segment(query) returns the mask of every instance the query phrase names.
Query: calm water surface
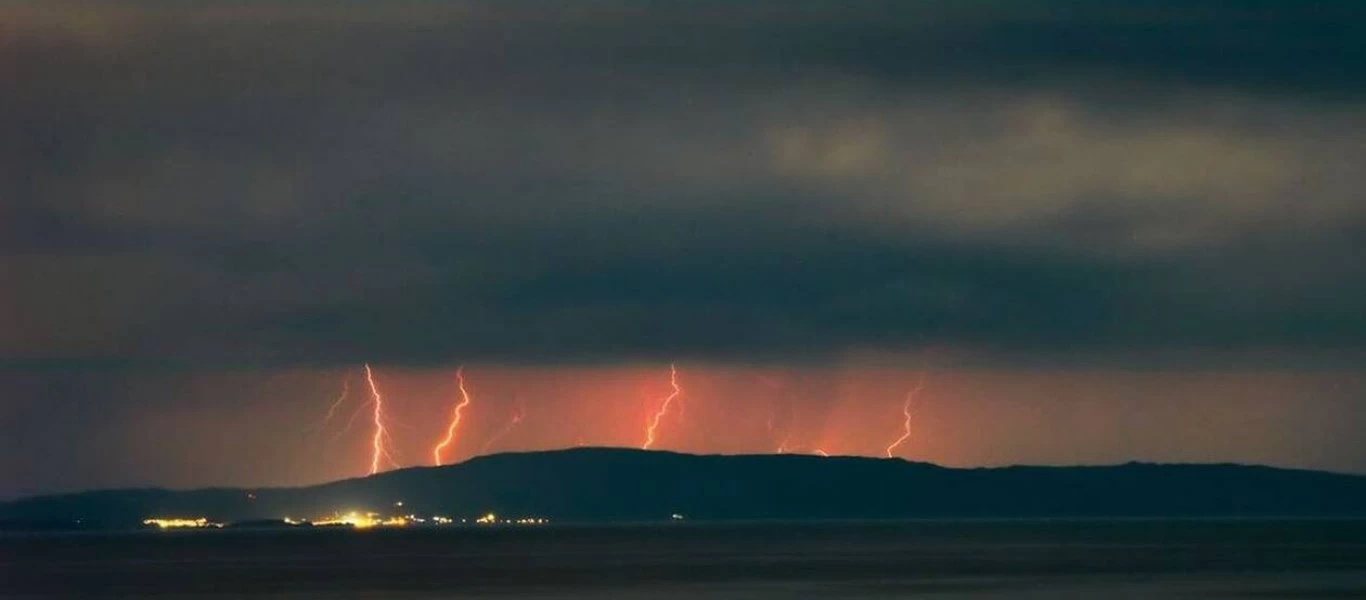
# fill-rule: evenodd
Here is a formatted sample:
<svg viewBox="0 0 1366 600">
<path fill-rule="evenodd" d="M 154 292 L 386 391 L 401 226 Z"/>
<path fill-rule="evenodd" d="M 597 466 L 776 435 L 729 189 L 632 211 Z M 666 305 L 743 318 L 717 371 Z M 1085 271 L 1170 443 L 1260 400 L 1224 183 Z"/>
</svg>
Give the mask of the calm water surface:
<svg viewBox="0 0 1366 600">
<path fill-rule="evenodd" d="M 7 535 L 0 538 L 0 598 L 118 597 L 199 598 L 624 598 L 953 598 L 1366 598 L 1366 521 L 1228 521 L 1013 521 L 804 524 L 707 524 L 466 529 L 218 531 Z"/>
</svg>

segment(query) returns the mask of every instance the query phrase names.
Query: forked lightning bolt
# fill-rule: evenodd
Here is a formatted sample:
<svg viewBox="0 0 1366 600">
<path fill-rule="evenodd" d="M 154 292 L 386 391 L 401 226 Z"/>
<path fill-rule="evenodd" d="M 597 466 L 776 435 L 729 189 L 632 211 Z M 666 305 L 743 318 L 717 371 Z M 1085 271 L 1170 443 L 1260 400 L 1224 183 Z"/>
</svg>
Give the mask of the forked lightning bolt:
<svg viewBox="0 0 1366 600">
<path fill-rule="evenodd" d="M 682 395 L 682 390 L 678 383 L 676 364 L 670 363 L 670 382 L 672 390 L 670 394 L 664 399 L 658 411 L 651 416 L 647 422 L 646 433 L 646 439 L 641 448 L 644 449 L 650 449 L 656 441 L 656 430 L 660 421 L 669 411 L 671 404 Z"/>
<path fill-rule="evenodd" d="M 375 382 L 372 369 L 368 363 L 364 365 L 368 385 L 371 392 L 372 419 L 374 427 L 371 440 L 372 454 L 369 474 L 373 475 L 379 472 L 382 460 L 387 460 L 394 468 L 398 467 L 389 450 L 390 439 L 384 421 L 383 399 Z"/>
<path fill-rule="evenodd" d="M 433 456 L 434 464 L 438 466 L 443 465 L 442 456 L 443 450 L 455 441 L 458 428 L 462 418 L 462 412 L 471 402 L 471 398 L 466 388 L 462 365 L 457 368 L 456 376 L 459 392 L 461 399 L 453 408 L 451 419 L 448 425 L 445 436 L 433 449 Z"/>
<path fill-rule="evenodd" d="M 903 417 L 902 434 L 885 449 L 886 458 L 894 458 L 894 450 L 904 442 L 911 435 L 911 405 L 916 395 L 925 387 L 926 379 L 923 374 L 919 379 L 915 387 L 908 391 L 903 402 L 902 409 Z"/>
<path fill-rule="evenodd" d="M 353 429 L 355 424 L 362 412 L 373 404 L 373 395 L 372 399 L 356 407 L 347 422 L 344 428 L 339 431 L 333 436 L 332 441 L 334 442 Z"/>
</svg>

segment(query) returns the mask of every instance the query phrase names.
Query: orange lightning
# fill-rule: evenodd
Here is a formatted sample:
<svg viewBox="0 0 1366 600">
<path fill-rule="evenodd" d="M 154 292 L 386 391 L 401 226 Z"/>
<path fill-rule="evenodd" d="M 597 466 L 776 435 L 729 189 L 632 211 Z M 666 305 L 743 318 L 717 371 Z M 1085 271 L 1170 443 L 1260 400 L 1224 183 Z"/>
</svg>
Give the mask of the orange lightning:
<svg viewBox="0 0 1366 600">
<path fill-rule="evenodd" d="M 342 381 L 343 383 L 342 390 L 339 396 L 330 404 L 323 420 L 319 423 L 305 430 L 306 433 L 313 432 L 320 432 L 324 430 L 334 417 L 336 412 L 346 399 L 349 393 L 349 378 L 343 377 Z"/>
<path fill-rule="evenodd" d="M 457 368 L 456 376 L 461 400 L 453 407 L 452 417 L 447 429 L 445 437 L 434 447 L 433 452 L 434 465 L 442 466 L 442 453 L 445 448 L 454 442 L 459 425 L 461 421 L 463 409 L 471 403 L 471 397 L 466 389 L 462 366 Z"/>
<path fill-rule="evenodd" d="M 677 381 L 677 371 L 675 363 L 670 363 L 670 384 L 672 388 L 672 392 L 664 399 L 658 412 L 654 413 L 647 422 L 646 435 L 646 439 L 641 448 L 644 450 L 652 447 L 656 439 L 655 434 L 660 421 L 668 412 L 671 404 L 681 395 L 682 390 Z"/>
<path fill-rule="evenodd" d="M 394 467 L 398 466 L 388 449 L 389 435 L 384 424 L 383 399 L 376 385 L 371 367 L 366 362 L 364 366 L 368 385 L 371 392 L 372 417 L 374 428 L 371 441 L 372 449 L 372 456 L 369 474 L 373 475 L 379 472 L 382 459 L 386 460 Z"/>
<path fill-rule="evenodd" d="M 519 403 L 517 410 L 510 421 L 505 426 L 486 441 L 481 448 L 481 454 L 486 452 L 498 441 L 504 437 L 514 429 L 522 420 L 525 416 L 525 407 Z"/>
<path fill-rule="evenodd" d="M 925 385 L 925 378 L 922 374 L 915 387 L 908 391 L 902 405 L 903 421 L 903 433 L 884 450 L 887 458 L 894 458 L 894 450 L 904 442 L 911 435 L 911 404 L 917 394 L 922 390 Z"/>
<path fill-rule="evenodd" d="M 353 411 L 344 428 L 339 431 L 333 436 L 332 441 L 336 441 L 353 429 L 355 423 L 363 411 L 374 403 L 372 395 L 372 399 L 359 406 Z"/>
<path fill-rule="evenodd" d="M 324 426 L 331 421 L 340 405 L 345 401 L 349 393 L 349 379 L 345 378 L 343 380 L 343 385 L 341 393 L 335 401 L 330 406 L 321 425 Z"/>
<path fill-rule="evenodd" d="M 776 454 L 786 454 L 791 453 L 811 455 L 818 455 L 824 457 L 829 457 L 830 455 L 827 451 L 822 448 L 814 448 L 809 451 L 803 452 L 800 447 L 793 448 L 788 446 L 788 439 L 785 437 L 776 450 Z"/>
</svg>

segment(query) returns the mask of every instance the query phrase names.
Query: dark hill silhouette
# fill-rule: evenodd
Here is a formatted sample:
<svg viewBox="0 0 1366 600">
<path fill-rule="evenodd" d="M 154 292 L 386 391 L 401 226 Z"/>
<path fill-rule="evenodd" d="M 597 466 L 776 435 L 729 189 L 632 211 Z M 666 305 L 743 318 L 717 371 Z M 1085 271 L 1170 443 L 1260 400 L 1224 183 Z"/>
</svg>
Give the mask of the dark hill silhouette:
<svg viewBox="0 0 1366 600">
<path fill-rule="evenodd" d="M 300 488 L 171 490 L 114 490 L 31 498 L 0 504 L 0 521 L 14 523 L 71 523 L 78 518 L 85 526 L 129 526 L 148 516 L 203 516 L 223 520 L 276 519 L 284 516 L 309 517 L 344 509 L 368 509 L 390 514 L 401 500 L 403 513 L 473 516 L 490 511 L 509 516 L 536 515 L 562 521 L 620 521 L 665 520 L 675 512 L 693 519 L 839 519 L 1075 517 L 1325 517 L 1366 516 L 1366 477 L 1255 466 L 1130 464 L 1095 467 L 1020 467 L 957 469 L 893 459 L 791 455 L 697 455 L 621 449 L 585 448 L 568 450 L 490 455 L 449 466 L 408 468 L 368 477 Z"/>
</svg>

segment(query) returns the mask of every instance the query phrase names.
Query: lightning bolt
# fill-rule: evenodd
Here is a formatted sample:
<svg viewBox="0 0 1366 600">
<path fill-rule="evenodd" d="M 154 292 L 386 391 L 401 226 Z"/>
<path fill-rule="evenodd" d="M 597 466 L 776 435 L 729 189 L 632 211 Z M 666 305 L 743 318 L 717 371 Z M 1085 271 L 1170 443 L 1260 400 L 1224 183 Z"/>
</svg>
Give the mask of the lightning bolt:
<svg viewBox="0 0 1366 600">
<path fill-rule="evenodd" d="M 902 428 L 903 430 L 902 434 L 885 449 L 886 458 L 894 458 L 894 450 L 904 442 L 911 435 L 911 404 L 915 397 L 924 387 L 926 383 L 925 375 L 921 375 L 917 383 L 912 389 L 908 391 L 903 402 L 902 408 L 903 420 Z"/>
<path fill-rule="evenodd" d="M 343 378 L 343 385 L 341 393 L 337 398 L 330 406 L 326 414 L 320 427 L 324 427 L 331 421 L 340 405 L 345 401 L 349 393 L 349 378 Z"/>
<path fill-rule="evenodd" d="M 525 406 L 519 403 L 517 410 L 513 415 L 510 421 L 501 429 L 487 440 L 485 442 L 481 448 L 481 454 L 486 452 L 498 441 L 504 437 L 518 425 L 525 416 Z"/>
<path fill-rule="evenodd" d="M 373 475 L 379 472 L 382 460 L 387 460 L 391 466 L 397 468 L 399 464 L 393 459 L 389 448 L 390 444 L 390 438 L 384 423 L 383 398 L 377 387 L 370 364 L 366 363 L 364 367 L 368 384 L 372 398 L 369 404 L 372 408 L 372 419 L 374 428 L 371 441 L 372 451 L 371 464 L 369 474 Z"/>
<path fill-rule="evenodd" d="M 785 437 L 776 450 L 776 454 L 786 454 L 791 452 L 802 453 L 799 448 L 793 448 L 788 446 L 788 439 Z M 824 457 L 830 457 L 829 453 L 825 450 L 821 448 L 815 448 L 804 454 L 817 455 Z"/>
<path fill-rule="evenodd" d="M 334 442 L 353 429 L 356 422 L 365 409 L 370 407 L 373 403 L 373 395 L 372 399 L 359 406 L 353 411 L 344 428 L 336 433 L 331 440 Z"/>
<path fill-rule="evenodd" d="M 436 466 L 442 466 L 442 451 L 455 441 L 456 435 L 462 416 L 462 410 L 471 403 L 471 398 L 466 388 L 462 365 L 457 368 L 456 376 L 461 400 L 454 406 L 451 419 L 448 425 L 445 437 L 433 448 L 433 459 Z"/>
<path fill-rule="evenodd" d="M 672 392 L 664 399 L 658 411 L 652 415 L 647 422 L 646 433 L 646 439 L 641 448 L 644 450 L 651 448 L 656 440 L 656 430 L 660 421 L 668 412 L 671 404 L 682 394 L 682 390 L 677 381 L 677 371 L 675 363 L 670 363 L 670 384 L 672 388 Z"/>
<path fill-rule="evenodd" d="M 344 376 L 342 380 L 343 386 L 340 394 L 329 406 L 324 418 L 318 423 L 306 429 L 304 433 L 320 433 L 324 430 L 334 417 L 336 412 L 346 399 L 349 393 L 349 379 Z"/>
</svg>

